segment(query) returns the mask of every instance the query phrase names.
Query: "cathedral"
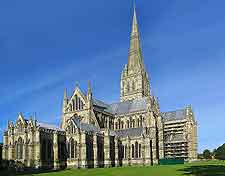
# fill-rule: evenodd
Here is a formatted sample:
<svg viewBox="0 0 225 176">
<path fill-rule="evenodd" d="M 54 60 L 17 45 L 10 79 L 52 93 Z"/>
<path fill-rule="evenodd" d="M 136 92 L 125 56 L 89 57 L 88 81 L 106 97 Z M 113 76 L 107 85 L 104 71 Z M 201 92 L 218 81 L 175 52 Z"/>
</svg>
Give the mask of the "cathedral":
<svg viewBox="0 0 225 176">
<path fill-rule="evenodd" d="M 111 104 L 107 103 L 95 98 L 93 94 L 90 81 L 88 83 L 88 89 L 85 94 L 77 85 L 70 96 L 65 89 L 62 107 L 62 114 L 60 126 L 40 122 L 34 117 L 25 117 L 20 113 L 17 118 L 16 122 L 9 121 L 3 137 L 3 148 L 2 155 L 4 160 L 15 160 L 23 163 L 26 168 L 57 169 L 69 167 L 79 168 L 112 167 L 139 165 L 146 166 L 158 164 L 161 158 L 174 158 L 183 159 L 189 161 L 197 159 L 197 125 L 191 105 L 189 105 L 182 109 L 168 112 L 161 112 L 159 102 L 157 98 L 151 94 L 151 86 L 149 77 L 145 67 L 141 47 L 136 11 L 134 7 L 133 19 L 130 40 L 130 46 L 128 56 L 128 62 L 124 67 L 121 73 L 120 90 L 120 102 Z"/>
</svg>

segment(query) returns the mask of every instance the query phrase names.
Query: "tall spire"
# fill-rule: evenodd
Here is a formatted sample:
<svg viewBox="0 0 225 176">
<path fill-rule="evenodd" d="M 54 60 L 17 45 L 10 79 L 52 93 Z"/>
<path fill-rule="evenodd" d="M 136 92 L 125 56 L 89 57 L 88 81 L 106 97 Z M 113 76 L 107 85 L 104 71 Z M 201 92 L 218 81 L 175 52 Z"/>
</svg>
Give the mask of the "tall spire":
<svg viewBox="0 0 225 176">
<path fill-rule="evenodd" d="M 136 8 L 135 3 L 134 1 L 134 6 L 133 19 L 132 30 L 132 34 L 137 33 L 138 33 L 138 26 L 136 12 Z"/>
<path fill-rule="evenodd" d="M 129 100 L 140 99 L 138 98 L 146 97 L 150 95 L 150 87 L 148 75 L 146 71 L 145 70 L 144 63 L 142 55 L 140 38 L 138 26 L 137 16 L 135 4 L 134 3 L 133 17 L 131 33 L 130 40 L 130 45 L 128 59 L 128 63 L 124 68 L 121 75 L 120 87 L 121 85 L 120 94 L 120 98 L 121 102 Z"/>
<path fill-rule="evenodd" d="M 133 69 L 139 68 L 143 68 L 143 62 L 141 48 L 140 40 L 140 36 L 139 32 L 137 19 L 136 8 L 135 3 L 134 5 L 133 18 L 131 34 L 130 41 L 129 57 L 128 60 L 128 67 L 129 71 L 131 69 L 134 71 Z"/>
</svg>

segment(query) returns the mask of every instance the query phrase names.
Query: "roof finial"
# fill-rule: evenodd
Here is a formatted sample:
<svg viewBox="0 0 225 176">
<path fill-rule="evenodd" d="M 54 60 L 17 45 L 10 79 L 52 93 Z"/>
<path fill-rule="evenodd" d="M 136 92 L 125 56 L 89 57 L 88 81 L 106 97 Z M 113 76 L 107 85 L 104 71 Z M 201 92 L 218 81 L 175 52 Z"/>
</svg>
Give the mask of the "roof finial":
<svg viewBox="0 0 225 176">
<path fill-rule="evenodd" d="M 76 81 L 75 87 L 79 87 L 79 83 Z"/>
<path fill-rule="evenodd" d="M 89 79 L 88 82 L 88 93 L 91 93 L 91 83 Z"/>
<path fill-rule="evenodd" d="M 92 94 L 91 87 L 91 83 L 89 79 L 88 82 L 88 91 L 87 96 L 88 100 L 90 100 L 91 102 L 92 98 Z M 89 104 L 90 106 L 92 105 L 90 104 Z"/>
<path fill-rule="evenodd" d="M 67 97 L 67 89 L 65 87 L 64 94 L 64 100 L 65 100 L 69 99 Z"/>
</svg>

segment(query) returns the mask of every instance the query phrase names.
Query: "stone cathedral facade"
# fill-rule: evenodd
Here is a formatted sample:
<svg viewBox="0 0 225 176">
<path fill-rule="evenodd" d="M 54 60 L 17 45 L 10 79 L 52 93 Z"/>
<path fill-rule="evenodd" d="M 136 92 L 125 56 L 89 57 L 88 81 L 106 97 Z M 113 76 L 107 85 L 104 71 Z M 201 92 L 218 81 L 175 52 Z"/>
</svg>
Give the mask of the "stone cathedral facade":
<svg viewBox="0 0 225 176">
<path fill-rule="evenodd" d="M 98 167 L 131 166 L 129 165 L 150 165 L 157 164 L 161 158 L 183 158 L 186 160 L 192 160 L 197 158 L 197 126 L 191 106 L 185 108 L 180 110 L 168 112 L 161 112 L 157 98 L 151 94 L 151 89 L 149 77 L 144 64 L 141 47 L 136 12 L 134 8 L 133 21 L 130 40 L 130 47 L 128 55 L 128 62 L 124 67 L 121 74 L 120 88 L 120 102 L 111 104 L 106 103 L 95 98 L 92 94 L 91 85 L 89 81 L 86 95 L 77 85 L 71 96 L 67 96 L 67 92 L 65 89 L 63 101 L 61 125 L 60 127 L 53 125 L 39 122 L 32 117 L 27 119 L 20 113 L 15 123 L 9 122 L 3 138 L 3 159 L 21 161 L 27 167 L 38 168 L 57 169 L 67 167 L 87 168 Z"/>
</svg>

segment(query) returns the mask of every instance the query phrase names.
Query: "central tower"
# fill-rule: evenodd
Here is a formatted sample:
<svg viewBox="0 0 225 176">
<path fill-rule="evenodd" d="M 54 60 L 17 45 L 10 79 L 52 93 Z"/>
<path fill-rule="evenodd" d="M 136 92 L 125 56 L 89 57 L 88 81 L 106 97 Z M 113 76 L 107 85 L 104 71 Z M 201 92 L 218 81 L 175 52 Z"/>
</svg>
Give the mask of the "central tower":
<svg viewBox="0 0 225 176">
<path fill-rule="evenodd" d="M 136 13 L 136 9 L 134 6 L 134 10 L 132 27 L 130 39 L 130 45 L 128 57 L 128 64 L 126 64 L 121 74 L 121 78 L 120 85 L 121 88 L 120 93 L 120 101 L 122 102 L 130 100 L 139 99 L 150 95 L 150 85 L 148 75 L 146 71 L 145 70 L 144 64 L 141 47 L 140 41 L 140 37 L 138 27 L 138 25 Z"/>
</svg>

